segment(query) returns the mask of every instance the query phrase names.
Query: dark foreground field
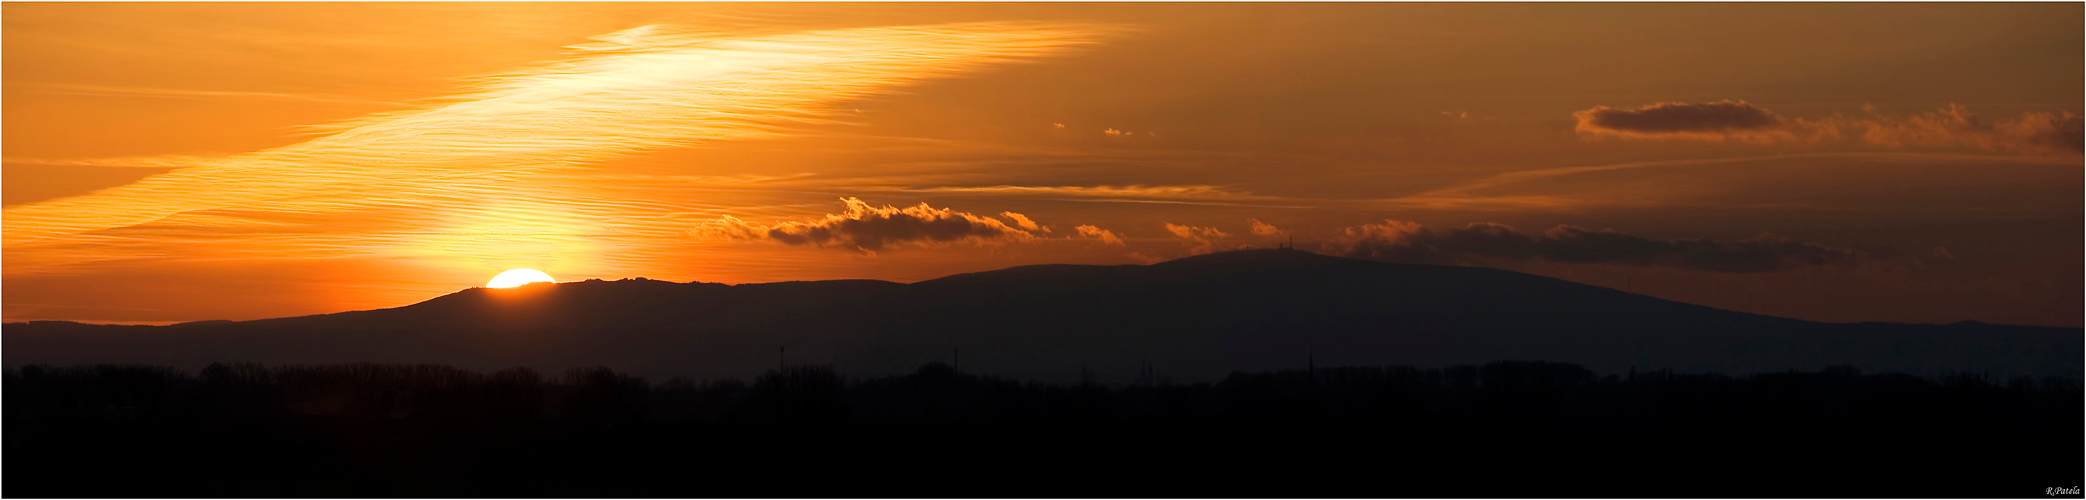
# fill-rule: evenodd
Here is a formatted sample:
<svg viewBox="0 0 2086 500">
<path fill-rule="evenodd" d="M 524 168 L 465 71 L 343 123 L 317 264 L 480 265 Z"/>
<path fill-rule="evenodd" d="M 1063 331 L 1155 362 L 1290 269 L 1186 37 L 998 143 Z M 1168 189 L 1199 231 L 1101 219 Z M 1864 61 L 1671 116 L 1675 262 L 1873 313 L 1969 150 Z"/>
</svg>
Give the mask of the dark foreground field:
<svg viewBox="0 0 2086 500">
<path fill-rule="evenodd" d="M 1213 385 L 1045 386 L 971 375 L 937 363 L 903 377 L 851 381 L 820 367 L 791 368 L 748 382 L 643 381 L 605 369 L 575 370 L 552 378 L 519 369 L 486 374 L 427 365 L 213 366 L 198 374 L 140 366 L 24 367 L 5 374 L 5 497 L 651 497 L 1400 497 L 1779 497 L 2046 497 L 2046 488 L 2077 486 L 2082 471 L 2082 393 L 2077 380 L 1865 375 L 1850 368 L 1743 376 L 1649 372 L 1601 377 L 1573 364 L 1500 362 L 1481 366 L 1346 368 L 1235 375 Z"/>
</svg>

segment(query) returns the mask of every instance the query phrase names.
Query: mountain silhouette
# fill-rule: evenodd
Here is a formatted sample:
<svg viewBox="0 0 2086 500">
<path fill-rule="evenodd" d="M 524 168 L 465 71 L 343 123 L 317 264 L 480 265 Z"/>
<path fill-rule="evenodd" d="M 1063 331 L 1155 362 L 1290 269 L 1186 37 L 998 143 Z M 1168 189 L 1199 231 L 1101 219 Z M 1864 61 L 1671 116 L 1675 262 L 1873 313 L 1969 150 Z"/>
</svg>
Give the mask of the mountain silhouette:
<svg viewBox="0 0 2086 500">
<path fill-rule="evenodd" d="M 861 375 L 904 373 L 932 360 L 950 362 L 965 371 L 1044 381 L 1073 381 L 1088 373 L 1103 382 L 1208 381 L 1235 371 L 1277 370 L 1318 365 L 1442 365 L 1520 359 L 1580 363 L 1599 373 L 1668 369 L 1695 372 L 1749 373 L 1850 365 L 1874 372 L 2076 376 L 2081 371 L 2082 329 L 1984 324 L 1821 323 L 1716 309 L 1549 278 L 1489 268 L 1397 264 L 1332 257 L 1287 248 L 1216 253 L 1148 265 L 1037 265 L 958 275 L 908 284 L 865 279 L 732 285 L 635 279 L 532 284 L 508 289 L 472 288 L 399 308 L 251 321 L 206 321 L 163 326 L 94 325 L 45 321 L 5 324 L 5 364 L 146 363 L 195 369 L 211 362 L 316 363 L 364 362 L 441 363 L 473 368 L 609 366 L 645 376 L 750 377 L 779 365 L 822 364 Z"/>
</svg>

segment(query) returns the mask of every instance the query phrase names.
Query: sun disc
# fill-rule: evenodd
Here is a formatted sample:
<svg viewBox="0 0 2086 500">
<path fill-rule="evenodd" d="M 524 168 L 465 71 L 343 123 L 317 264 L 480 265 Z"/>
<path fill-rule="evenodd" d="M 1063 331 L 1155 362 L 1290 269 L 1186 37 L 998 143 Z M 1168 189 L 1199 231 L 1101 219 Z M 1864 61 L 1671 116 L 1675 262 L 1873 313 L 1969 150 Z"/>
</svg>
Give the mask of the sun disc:
<svg viewBox="0 0 2086 500">
<path fill-rule="evenodd" d="M 488 288 L 509 288 L 535 282 L 554 282 L 552 277 L 543 272 L 531 269 L 513 269 L 501 273 L 485 285 Z"/>
</svg>

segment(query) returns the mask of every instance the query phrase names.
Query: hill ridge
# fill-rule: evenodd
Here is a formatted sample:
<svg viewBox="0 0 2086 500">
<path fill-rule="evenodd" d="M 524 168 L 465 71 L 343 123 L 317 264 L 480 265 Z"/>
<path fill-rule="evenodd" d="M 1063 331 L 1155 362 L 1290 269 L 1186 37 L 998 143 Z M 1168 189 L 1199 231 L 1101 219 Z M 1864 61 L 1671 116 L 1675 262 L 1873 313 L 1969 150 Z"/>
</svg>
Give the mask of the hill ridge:
<svg viewBox="0 0 2086 500">
<path fill-rule="evenodd" d="M 477 368 L 607 366 L 651 375 L 744 376 L 788 362 L 829 364 L 863 374 L 901 373 L 962 350 L 966 367 L 1047 381 L 1077 377 L 1083 364 L 1124 374 L 1124 367 L 1159 366 L 1184 379 L 1212 379 L 1234 371 L 1293 368 L 1314 357 L 1321 363 L 1432 365 L 1533 358 L 1576 363 L 1611 373 L 1637 366 L 1728 372 L 1814 370 L 1833 365 L 1928 374 L 1953 370 L 2076 375 L 2081 329 L 1983 324 L 1822 323 L 1714 308 L 1507 270 L 1373 262 L 1281 248 L 1207 254 L 1150 265 L 1037 265 L 959 274 L 907 284 L 876 280 L 800 281 L 733 285 L 639 279 L 581 281 L 503 289 L 470 288 L 401 307 L 237 322 L 199 322 L 157 327 L 8 323 L 6 364 L 132 362 L 185 366 L 215 361 L 312 362 L 442 362 Z"/>
</svg>

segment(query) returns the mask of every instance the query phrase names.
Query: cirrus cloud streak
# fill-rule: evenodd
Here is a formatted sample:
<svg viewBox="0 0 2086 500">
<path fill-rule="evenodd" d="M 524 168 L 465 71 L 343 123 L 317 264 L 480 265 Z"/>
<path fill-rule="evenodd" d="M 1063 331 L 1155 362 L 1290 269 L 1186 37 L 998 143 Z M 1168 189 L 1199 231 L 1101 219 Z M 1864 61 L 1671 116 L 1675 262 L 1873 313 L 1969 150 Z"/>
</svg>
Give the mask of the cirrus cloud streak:
<svg viewBox="0 0 2086 500">
<path fill-rule="evenodd" d="M 186 163 L 177 170 L 92 194 L 8 207 L 4 237 L 10 274 L 100 260 L 148 257 L 206 258 L 255 253 L 287 258 L 390 257 L 433 258 L 444 261 L 500 261 L 556 255 L 657 254 L 692 221 L 676 218 L 697 203 L 662 192 L 630 193 L 630 184 L 609 178 L 583 183 L 548 182 L 546 178 L 635 153 L 714 141 L 787 135 L 784 123 L 831 121 L 833 101 L 887 93 L 900 85 L 1060 52 L 1095 40 L 1108 26 L 1023 23 L 971 23 L 857 28 L 739 37 L 659 25 L 646 26 L 595 37 L 596 43 L 574 46 L 569 58 L 478 80 L 464 92 L 418 107 L 310 129 L 324 135 L 287 146 Z M 195 235 L 187 239 L 142 239 L 136 228 Z M 634 238 L 599 238 L 604 226 Z M 454 235 L 516 234 L 462 240 Z M 236 218 L 219 214 L 230 207 L 244 212 Z M 253 228 L 267 228 L 267 237 L 250 237 Z"/>
</svg>

